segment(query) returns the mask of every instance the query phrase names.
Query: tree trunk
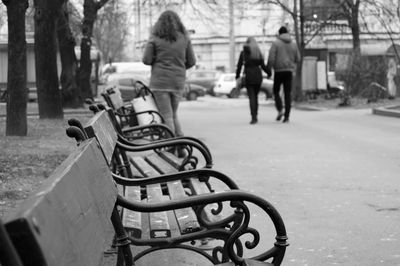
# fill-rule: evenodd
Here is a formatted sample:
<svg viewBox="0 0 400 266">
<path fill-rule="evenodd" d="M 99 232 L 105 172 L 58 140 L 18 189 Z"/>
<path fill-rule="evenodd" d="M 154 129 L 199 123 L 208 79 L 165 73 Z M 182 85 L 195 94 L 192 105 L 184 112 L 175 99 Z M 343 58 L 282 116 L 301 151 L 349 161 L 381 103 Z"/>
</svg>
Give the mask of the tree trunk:
<svg viewBox="0 0 400 266">
<path fill-rule="evenodd" d="M 81 42 L 81 51 L 79 73 L 79 83 L 82 93 L 83 99 L 93 99 L 93 94 L 91 88 L 91 81 L 90 83 L 92 68 L 92 64 L 90 56 L 91 44 L 91 40 L 94 24 L 97 14 L 97 7 L 96 3 L 92 0 L 84 0 L 84 16 L 82 28 L 82 32 L 83 36 Z"/>
<path fill-rule="evenodd" d="M 229 0 L 229 41 L 230 61 L 229 59 L 230 65 L 230 72 L 235 72 L 236 65 L 236 61 L 235 54 L 236 56 L 235 47 L 235 37 L 234 26 L 235 28 L 234 21 L 234 5 L 233 0 Z"/>
<path fill-rule="evenodd" d="M 356 0 L 350 7 L 351 16 L 350 17 L 349 22 L 352 34 L 353 50 L 352 56 L 350 61 L 351 63 L 349 77 L 348 91 L 351 95 L 355 95 L 359 93 L 363 88 L 360 81 L 361 79 L 363 69 L 362 65 L 361 56 L 360 31 L 360 27 L 358 19 L 359 17 L 359 7 L 360 1 Z"/>
<path fill-rule="evenodd" d="M 359 1 L 357 1 L 355 5 L 351 7 L 351 14 L 350 25 L 352 34 L 353 42 L 353 49 L 355 54 L 359 55 L 361 54 L 360 41 L 360 28 L 358 20 L 359 14 Z"/>
<path fill-rule="evenodd" d="M 305 46 L 304 20 L 304 5 L 303 0 L 299 0 L 299 7 L 296 0 L 294 3 L 293 17 L 295 28 L 295 34 L 298 47 L 300 54 L 300 62 L 297 63 L 296 70 L 293 81 L 292 86 L 292 97 L 294 101 L 299 102 L 303 101 L 304 99 L 302 84 L 302 68 Z M 296 17 L 299 12 L 299 18 Z"/>
<path fill-rule="evenodd" d="M 92 41 L 91 41 L 94 25 L 97 15 L 98 10 L 106 4 L 109 0 L 101 0 L 97 1 L 91 0 L 84 0 L 84 17 L 82 25 L 82 34 L 83 36 L 81 42 L 81 53 L 79 71 L 79 85 L 84 99 L 89 99 L 93 100 L 93 93 L 91 89 L 91 80 L 92 64 L 90 54 L 91 47 Z"/>
<path fill-rule="evenodd" d="M 36 76 L 39 110 L 39 115 L 41 119 L 47 118 L 56 119 L 63 118 L 63 114 L 61 94 L 59 87 L 57 64 L 57 51 L 56 28 L 56 15 L 59 14 L 60 4 L 58 0 L 34 0 L 35 12 L 35 33 L 34 37 L 35 43 L 35 58 Z"/>
<path fill-rule="evenodd" d="M 6 133 L 7 136 L 27 136 L 27 89 L 26 85 L 27 79 L 26 41 L 25 28 L 25 13 L 28 6 L 28 1 L 12 0 L 10 1 L 2 1 L 7 7 L 8 25 L 8 81 L 7 85 L 8 97 L 7 102 Z"/>
<path fill-rule="evenodd" d="M 58 17 L 57 30 L 58 42 L 62 68 L 61 73 L 60 81 L 62 90 L 63 107 L 78 108 L 83 106 L 83 101 L 82 97 L 81 92 L 77 84 L 77 60 L 74 48 L 76 43 L 71 31 L 69 24 L 69 16 L 67 8 L 67 0 L 63 5 L 62 9 Z"/>
</svg>

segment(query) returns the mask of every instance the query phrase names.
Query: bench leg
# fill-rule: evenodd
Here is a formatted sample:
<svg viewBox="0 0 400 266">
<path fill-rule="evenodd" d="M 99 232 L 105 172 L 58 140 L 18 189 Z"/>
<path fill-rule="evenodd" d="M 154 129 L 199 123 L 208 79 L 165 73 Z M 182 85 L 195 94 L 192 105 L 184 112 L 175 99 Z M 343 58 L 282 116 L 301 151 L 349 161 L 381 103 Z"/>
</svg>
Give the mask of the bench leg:
<svg viewBox="0 0 400 266">
<path fill-rule="evenodd" d="M 130 242 L 126 233 L 123 227 L 123 225 L 117 209 L 115 205 L 112 215 L 111 219 L 114 229 L 116 236 L 116 245 L 118 249 L 118 255 L 117 266 L 133 266 L 134 264 L 132 254 L 130 247 Z"/>
</svg>

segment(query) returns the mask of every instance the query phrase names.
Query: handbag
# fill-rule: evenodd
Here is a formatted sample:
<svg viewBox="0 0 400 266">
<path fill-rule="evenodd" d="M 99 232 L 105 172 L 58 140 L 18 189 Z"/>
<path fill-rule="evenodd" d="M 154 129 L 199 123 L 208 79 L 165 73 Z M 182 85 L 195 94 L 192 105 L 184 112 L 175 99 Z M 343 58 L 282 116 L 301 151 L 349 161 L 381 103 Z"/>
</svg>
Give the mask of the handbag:
<svg viewBox="0 0 400 266">
<path fill-rule="evenodd" d="M 236 79 L 236 88 L 237 90 L 241 90 L 242 88 L 246 86 L 246 82 L 245 67 L 245 57 L 243 52 L 243 67 L 241 71 L 241 73 L 239 77 L 239 78 Z"/>
<path fill-rule="evenodd" d="M 236 79 L 236 89 L 240 90 L 244 87 L 246 86 L 246 77 L 244 73 L 240 76 L 240 77 Z"/>
<path fill-rule="evenodd" d="M 136 114 L 138 125 L 147 125 L 155 123 L 162 123 L 162 118 L 158 111 L 158 109 L 153 94 L 149 88 L 139 81 L 135 81 L 141 84 L 142 86 L 138 93 L 138 97 L 131 99 L 131 103 Z"/>
</svg>

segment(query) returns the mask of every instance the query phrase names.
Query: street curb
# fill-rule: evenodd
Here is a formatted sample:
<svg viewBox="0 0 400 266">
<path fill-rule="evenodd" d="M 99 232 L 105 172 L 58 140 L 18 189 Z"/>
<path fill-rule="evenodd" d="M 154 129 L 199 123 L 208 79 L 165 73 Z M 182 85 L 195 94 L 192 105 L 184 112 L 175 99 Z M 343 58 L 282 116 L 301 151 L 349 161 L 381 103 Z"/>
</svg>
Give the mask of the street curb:
<svg viewBox="0 0 400 266">
<path fill-rule="evenodd" d="M 293 107 L 299 110 L 310 111 L 320 111 L 329 110 L 326 108 L 316 107 L 314 106 L 300 105 L 296 105 Z"/>
<path fill-rule="evenodd" d="M 372 114 L 384 116 L 395 117 L 400 118 L 400 106 L 398 105 L 395 105 L 391 106 L 381 107 L 373 108 L 372 110 Z"/>
</svg>

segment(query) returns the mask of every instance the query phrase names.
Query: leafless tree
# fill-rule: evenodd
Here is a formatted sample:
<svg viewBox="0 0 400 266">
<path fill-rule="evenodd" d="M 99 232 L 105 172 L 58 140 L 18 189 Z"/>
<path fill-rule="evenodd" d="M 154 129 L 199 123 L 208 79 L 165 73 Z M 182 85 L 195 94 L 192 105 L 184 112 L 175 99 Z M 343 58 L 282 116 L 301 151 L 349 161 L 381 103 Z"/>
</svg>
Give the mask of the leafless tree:
<svg viewBox="0 0 400 266">
<path fill-rule="evenodd" d="M 93 32 L 93 38 L 96 43 L 98 48 L 101 52 L 103 57 L 105 60 L 120 61 L 124 59 L 123 52 L 122 54 L 129 32 L 129 16 L 125 7 L 121 7 L 121 3 L 117 1 L 110 1 L 110 3 L 104 6 L 99 15 L 96 21 L 95 26 Z"/>
<path fill-rule="evenodd" d="M 370 8 L 370 14 L 374 16 L 377 21 L 383 28 L 390 39 L 393 47 L 393 51 L 396 58 L 399 63 L 400 61 L 400 51 L 397 47 L 395 42 L 398 37 L 400 33 L 400 0 L 387 0 L 385 1 L 374 1 Z M 366 22 L 367 30 L 374 34 L 368 27 Z"/>
</svg>

